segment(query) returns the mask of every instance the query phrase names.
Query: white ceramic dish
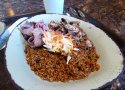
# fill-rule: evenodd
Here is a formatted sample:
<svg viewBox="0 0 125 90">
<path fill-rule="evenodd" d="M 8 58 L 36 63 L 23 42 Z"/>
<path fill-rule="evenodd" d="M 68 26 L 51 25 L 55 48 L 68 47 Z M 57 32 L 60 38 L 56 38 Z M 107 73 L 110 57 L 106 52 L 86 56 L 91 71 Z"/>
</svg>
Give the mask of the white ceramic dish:
<svg viewBox="0 0 125 90">
<path fill-rule="evenodd" d="M 0 22 L 0 35 L 1 35 L 5 28 L 5 24 L 2 22 Z"/>
<path fill-rule="evenodd" d="M 70 21 L 79 21 L 80 23 L 80 25 L 88 35 L 88 36 L 93 42 L 96 47 L 97 51 L 100 55 L 100 58 L 98 62 L 101 65 L 100 70 L 89 75 L 90 76 L 85 79 L 76 81 L 71 81 L 67 83 L 63 83 L 59 82 L 58 83 L 54 82 L 55 83 L 42 80 L 37 76 L 35 75 L 33 71 L 30 70 L 30 68 L 26 62 L 25 58 L 24 47 L 24 40 L 18 28 L 16 28 L 12 34 L 8 42 L 6 50 L 6 61 L 8 70 L 10 73 L 12 78 L 15 82 L 17 84 L 21 87 L 26 90 L 78 90 L 88 90 L 92 89 L 97 88 L 110 81 L 117 77 L 122 70 L 123 66 L 122 64 L 123 60 L 123 57 L 117 45 L 111 39 L 111 38 L 106 35 L 103 31 L 89 23 L 76 19 L 75 18 L 62 15 L 50 14 L 44 14 L 42 15 L 38 15 L 33 17 L 28 21 L 39 21 L 41 20 L 45 22 L 46 24 L 50 22 L 51 20 L 58 21 L 62 18 L 64 18 Z"/>
</svg>

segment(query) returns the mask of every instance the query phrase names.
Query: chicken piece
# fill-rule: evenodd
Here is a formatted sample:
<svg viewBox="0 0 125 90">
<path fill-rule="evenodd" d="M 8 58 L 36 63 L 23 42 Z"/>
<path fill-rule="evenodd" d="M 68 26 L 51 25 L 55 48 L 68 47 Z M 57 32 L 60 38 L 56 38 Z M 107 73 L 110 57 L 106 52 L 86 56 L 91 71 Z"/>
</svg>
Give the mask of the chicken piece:
<svg viewBox="0 0 125 90">
<path fill-rule="evenodd" d="M 79 26 L 79 22 L 77 21 L 73 21 L 68 23 L 63 17 L 61 20 L 61 22 L 65 30 L 67 30 L 67 35 L 72 37 L 76 40 L 80 40 L 84 35 L 86 35 L 83 31 Z"/>
<path fill-rule="evenodd" d="M 23 35 L 26 35 L 31 36 L 32 34 L 33 29 L 34 31 L 33 23 L 29 22 L 26 22 L 26 23 L 19 27 L 21 27 L 21 30 L 20 30 Z"/>
<path fill-rule="evenodd" d="M 55 31 L 59 28 L 60 28 L 59 25 L 59 23 L 54 22 L 56 21 L 51 21 L 48 26 L 49 28 Z"/>
<path fill-rule="evenodd" d="M 34 37 L 32 36 L 30 37 L 29 38 L 27 41 L 28 43 L 31 47 L 34 47 L 34 41 L 33 43 Z"/>
<path fill-rule="evenodd" d="M 40 28 L 35 28 L 32 32 L 34 39 L 33 38 L 33 43 L 32 47 L 38 47 L 43 45 L 42 38 L 42 29 Z"/>
<path fill-rule="evenodd" d="M 69 23 L 65 20 L 67 19 L 61 18 L 61 23 L 65 25 L 65 24 Z"/>
<path fill-rule="evenodd" d="M 42 34 L 43 32 L 48 30 L 47 26 L 42 22 L 27 22 L 21 26 L 21 30 L 20 30 L 23 35 L 25 39 L 28 43 L 30 46 L 34 48 L 34 47 L 38 47 L 43 45 L 42 38 Z"/>
<path fill-rule="evenodd" d="M 47 31 L 48 29 L 46 25 L 42 22 L 36 22 L 35 24 L 35 28 L 42 28 L 44 30 L 42 31 Z"/>
</svg>

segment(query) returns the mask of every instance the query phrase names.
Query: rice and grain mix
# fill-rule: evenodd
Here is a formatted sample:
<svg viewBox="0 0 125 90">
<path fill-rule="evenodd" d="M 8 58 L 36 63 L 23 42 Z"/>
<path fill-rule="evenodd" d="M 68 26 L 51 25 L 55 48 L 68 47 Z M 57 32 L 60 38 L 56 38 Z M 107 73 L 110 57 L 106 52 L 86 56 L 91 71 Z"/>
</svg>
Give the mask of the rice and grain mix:
<svg viewBox="0 0 125 90">
<path fill-rule="evenodd" d="M 33 71 L 42 79 L 52 82 L 56 82 L 60 81 L 62 82 L 66 82 L 70 80 L 77 80 L 82 79 L 88 76 L 91 72 L 98 71 L 100 67 L 98 63 L 97 65 L 97 61 L 99 57 L 98 54 L 97 55 L 94 45 L 92 48 L 88 48 L 84 46 L 85 40 L 84 42 L 84 37 L 81 42 L 74 42 L 75 46 L 76 44 L 79 49 L 80 49 L 76 54 L 72 54 L 72 59 L 68 62 L 70 63 L 66 64 L 66 56 L 60 55 L 62 54 L 49 52 L 48 51 L 43 49 L 44 48 L 38 48 L 34 49 L 32 48 L 28 45 L 26 45 L 26 54 L 27 62 L 30 66 Z"/>
</svg>

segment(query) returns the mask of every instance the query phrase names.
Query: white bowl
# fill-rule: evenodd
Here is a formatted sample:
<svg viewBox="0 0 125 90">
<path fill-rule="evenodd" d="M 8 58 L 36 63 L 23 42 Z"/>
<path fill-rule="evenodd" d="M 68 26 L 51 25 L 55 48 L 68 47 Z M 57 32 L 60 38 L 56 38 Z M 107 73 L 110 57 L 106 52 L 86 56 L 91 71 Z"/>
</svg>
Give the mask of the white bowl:
<svg viewBox="0 0 125 90">
<path fill-rule="evenodd" d="M 80 22 L 80 26 L 87 34 L 90 39 L 91 40 L 92 40 L 100 56 L 98 62 L 100 65 L 100 70 L 96 72 L 92 73 L 85 79 L 73 81 L 67 83 L 55 82 L 48 82 L 39 78 L 30 68 L 26 61 L 25 53 L 24 50 L 25 48 L 24 43 L 25 43 L 21 33 L 20 32 L 18 27 L 16 28 L 10 37 L 10 38 L 7 44 L 6 53 L 5 51 L 6 58 L 6 62 L 7 68 L 12 78 L 15 82 L 15 83 L 21 87 L 25 90 L 78 90 L 89 90 L 97 88 L 105 84 L 106 83 L 111 81 L 117 77 L 121 72 L 123 68 L 123 58 L 122 53 L 121 53 L 119 48 L 118 47 L 112 39 L 106 35 L 103 31 L 91 24 L 87 22 L 82 21 L 72 17 L 64 16 L 66 15 L 47 14 L 41 14 L 43 15 L 39 15 L 35 16 L 28 20 L 26 21 L 41 21 L 41 20 L 46 24 L 47 24 L 51 21 L 60 21 L 61 18 L 64 18 L 68 20 L 69 21 L 78 21 Z"/>
<path fill-rule="evenodd" d="M 5 24 L 2 22 L 0 22 L 0 36 L 5 29 Z"/>
</svg>

